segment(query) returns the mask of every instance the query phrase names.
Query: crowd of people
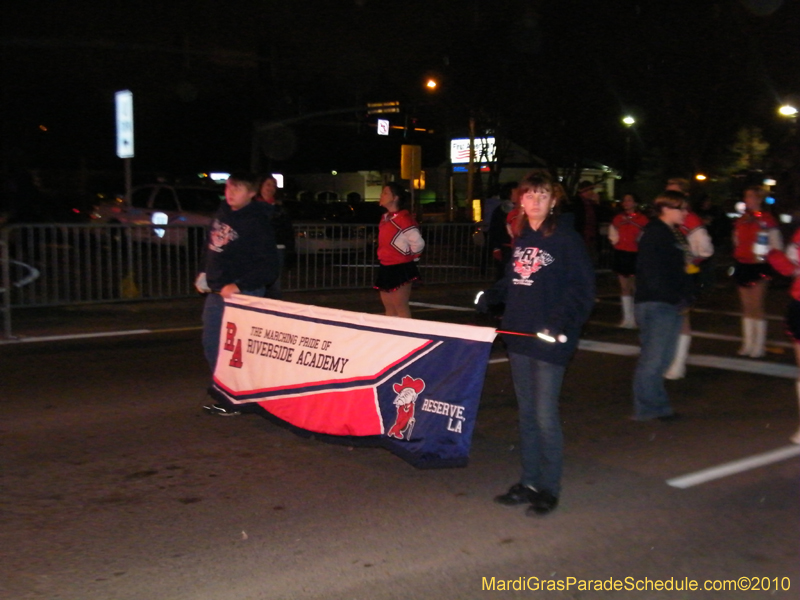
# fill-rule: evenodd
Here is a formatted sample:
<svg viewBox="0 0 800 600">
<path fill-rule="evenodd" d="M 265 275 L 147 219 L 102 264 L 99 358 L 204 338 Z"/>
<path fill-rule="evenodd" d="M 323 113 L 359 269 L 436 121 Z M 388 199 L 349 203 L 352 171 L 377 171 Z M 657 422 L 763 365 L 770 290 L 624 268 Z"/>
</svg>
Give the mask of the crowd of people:
<svg viewBox="0 0 800 600">
<path fill-rule="evenodd" d="M 522 469 L 520 480 L 494 500 L 503 505 L 528 504 L 526 515 L 546 516 L 559 505 L 563 442 L 558 413 L 558 398 L 567 363 L 577 347 L 577 338 L 593 307 L 595 286 L 593 265 L 597 246 L 597 195 L 594 183 L 580 182 L 577 195 L 569 201 L 560 183 L 545 173 L 528 174 L 511 195 L 511 200 L 491 215 L 490 244 L 495 260 L 504 264 L 504 275 L 494 287 L 503 291 L 505 306 L 501 332 L 505 339 L 519 411 L 520 452 Z M 620 212 L 612 219 L 607 233 L 613 248 L 613 269 L 619 281 L 623 328 L 638 328 L 641 348 L 632 383 L 633 421 L 673 421 L 680 418 L 670 403 L 664 379 L 684 378 L 691 335 L 688 313 L 705 283 L 703 270 L 708 268 L 715 250 L 704 220 L 690 208 L 687 179 L 670 179 L 662 192 L 653 199 L 650 215 L 644 215 L 634 194 L 623 195 Z M 734 276 L 741 300 L 743 343 L 738 355 L 754 358 L 765 356 L 764 294 L 774 270 L 795 278 L 786 319 L 800 369 L 800 229 L 785 249 L 775 219 L 762 209 L 766 193 L 758 186 L 744 190 L 745 213 L 736 221 L 733 236 Z M 790 441 L 800 444 L 800 428 Z M 507 227 L 504 235 L 496 224 L 502 222 Z M 800 379 L 796 385 L 800 406 Z M 565 207 L 569 213 L 558 216 Z"/>
<path fill-rule="evenodd" d="M 597 239 L 596 183 L 580 182 L 577 195 L 570 200 L 561 183 L 545 170 L 528 174 L 497 207 L 489 228 L 489 243 L 499 267 L 496 288 L 502 292 L 505 307 L 500 330 L 508 352 L 513 385 L 519 409 L 520 450 L 522 469 L 519 481 L 494 500 L 503 505 L 528 504 L 527 515 L 545 516 L 558 507 L 563 459 L 563 438 L 559 413 L 559 397 L 567 366 L 576 351 L 580 334 L 594 307 Z M 633 421 L 673 421 L 680 417 L 671 406 L 664 380 L 683 377 L 691 337 L 688 314 L 700 288 L 701 266 L 713 256 L 714 246 L 701 218 L 690 210 L 687 180 L 671 179 L 652 202 L 651 216 L 644 215 L 634 194 L 625 194 L 607 232 L 613 247 L 613 269 L 619 281 L 623 328 L 639 329 L 641 349 L 632 381 Z M 202 271 L 195 282 L 198 290 L 207 295 L 203 313 L 203 348 L 212 374 L 215 370 L 224 302 L 234 294 L 281 298 L 279 281 L 285 251 L 293 242 L 291 226 L 275 199 L 276 185 L 272 176 L 258 178 L 249 174 L 232 174 L 226 183 L 225 198 L 212 224 Z M 744 191 L 745 212 L 735 224 L 733 240 L 734 275 L 741 299 L 743 343 L 738 355 L 759 359 L 765 351 L 764 295 L 773 270 L 795 278 L 787 322 L 800 368 L 800 230 L 785 249 L 775 219 L 763 210 L 764 191 L 753 186 Z M 383 186 L 379 204 L 385 211 L 378 224 L 378 269 L 375 283 L 387 316 L 410 318 L 409 301 L 413 282 L 421 279 L 417 263 L 426 245 L 415 219 L 408 209 L 406 190 L 393 181 Z M 205 407 L 212 415 L 239 415 L 242 408 L 218 401 Z M 791 440 L 800 444 L 800 429 Z M 800 403 L 800 379 L 796 388 Z"/>
</svg>

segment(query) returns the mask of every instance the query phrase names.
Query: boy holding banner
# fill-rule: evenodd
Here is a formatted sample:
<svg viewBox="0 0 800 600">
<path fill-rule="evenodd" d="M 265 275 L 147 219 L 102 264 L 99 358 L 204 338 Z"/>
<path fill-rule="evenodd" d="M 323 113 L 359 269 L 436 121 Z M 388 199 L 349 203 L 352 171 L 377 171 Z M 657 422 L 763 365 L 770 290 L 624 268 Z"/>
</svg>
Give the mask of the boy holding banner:
<svg viewBox="0 0 800 600">
<path fill-rule="evenodd" d="M 253 200 L 258 191 L 258 180 L 255 175 L 247 173 L 237 173 L 228 178 L 225 189 L 225 203 L 221 204 L 211 225 L 204 262 L 204 270 L 197 277 L 195 284 L 197 290 L 207 295 L 203 312 L 203 348 L 213 376 L 216 366 L 225 300 L 239 294 L 263 297 L 267 286 L 275 280 L 278 274 L 278 259 L 275 238 L 267 206 Z M 216 403 L 204 406 L 210 413 L 225 416 L 241 414 L 231 407 Z"/>
</svg>

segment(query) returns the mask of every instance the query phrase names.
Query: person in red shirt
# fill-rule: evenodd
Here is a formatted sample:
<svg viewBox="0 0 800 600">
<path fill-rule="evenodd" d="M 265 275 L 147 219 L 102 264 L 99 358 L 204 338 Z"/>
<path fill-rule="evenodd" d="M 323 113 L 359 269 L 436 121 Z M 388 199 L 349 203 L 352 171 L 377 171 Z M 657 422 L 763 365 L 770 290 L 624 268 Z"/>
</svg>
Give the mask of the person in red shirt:
<svg viewBox="0 0 800 600">
<path fill-rule="evenodd" d="M 621 301 L 623 313 L 623 319 L 619 326 L 625 328 L 632 329 L 636 327 L 633 305 L 633 296 L 635 285 L 636 259 L 638 251 L 638 243 L 643 231 L 649 220 L 645 215 L 637 211 L 638 202 L 634 194 L 626 193 L 621 200 L 622 211 L 614 217 L 608 231 L 608 237 L 614 248 L 613 261 L 613 270 L 617 274 L 621 291 Z"/>
<path fill-rule="evenodd" d="M 800 369 L 800 227 L 794 233 L 791 241 L 784 250 L 771 249 L 766 257 L 769 265 L 784 276 L 793 277 L 793 281 L 790 291 L 791 299 L 786 316 L 786 330 L 792 339 L 797 364 Z M 795 444 L 800 444 L 800 428 L 790 439 Z M 800 378 L 796 382 L 796 388 L 799 406 L 800 404 Z"/>
<path fill-rule="evenodd" d="M 417 263 L 425 245 L 416 221 L 405 207 L 406 192 L 398 183 L 391 182 L 383 187 L 379 204 L 388 211 L 382 216 L 379 224 L 377 256 L 380 264 L 374 288 L 379 291 L 387 316 L 411 317 L 409 301 L 413 281 L 421 279 Z"/>
<path fill-rule="evenodd" d="M 735 222 L 733 237 L 734 278 L 737 284 L 743 314 L 742 321 L 743 343 L 737 354 L 756 358 L 763 357 L 765 353 L 766 329 L 767 322 L 764 318 L 764 300 L 768 284 L 772 274 L 772 270 L 766 256 L 770 249 L 781 249 L 782 241 L 776 221 L 772 215 L 763 211 L 762 205 L 767 193 L 760 186 L 751 186 L 745 190 L 743 199 L 746 207 L 744 214 Z M 763 234 L 764 240 L 759 240 L 759 234 Z"/>
</svg>

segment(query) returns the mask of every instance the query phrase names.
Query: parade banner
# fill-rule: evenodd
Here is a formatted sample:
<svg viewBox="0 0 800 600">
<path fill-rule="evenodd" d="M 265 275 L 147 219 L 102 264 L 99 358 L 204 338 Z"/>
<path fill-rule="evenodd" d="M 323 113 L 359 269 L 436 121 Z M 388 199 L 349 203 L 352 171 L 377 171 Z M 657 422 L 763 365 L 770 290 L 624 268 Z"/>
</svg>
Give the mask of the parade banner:
<svg viewBox="0 0 800 600">
<path fill-rule="evenodd" d="M 269 414 L 301 430 L 334 436 L 346 436 L 385 447 L 418 467 L 462 466 L 466 464 L 488 359 L 495 332 L 489 328 L 382 316 L 238 295 L 226 301 L 213 391 L 236 405 L 255 403 Z"/>
</svg>

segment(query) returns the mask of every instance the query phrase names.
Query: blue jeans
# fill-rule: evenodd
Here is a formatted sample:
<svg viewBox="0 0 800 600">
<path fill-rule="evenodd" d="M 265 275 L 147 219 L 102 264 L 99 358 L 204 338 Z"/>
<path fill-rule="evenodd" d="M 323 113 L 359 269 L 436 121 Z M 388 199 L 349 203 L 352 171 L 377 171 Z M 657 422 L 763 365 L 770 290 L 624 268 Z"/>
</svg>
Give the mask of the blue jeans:
<svg viewBox="0 0 800 600">
<path fill-rule="evenodd" d="M 202 316 L 203 326 L 202 343 L 205 357 L 211 369 L 212 377 L 215 370 L 219 348 L 220 334 L 224 309 L 224 298 L 220 295 L 216 293 L 209 293 L 206 297 Z M 239 294 L 252 296 L 263 297 L 265 290 L 263 287 L 254 290 L 246 291 L 240 291 Z"/>
<path fill-rule="evenodd" d="M 534 359 L 528 356 L 509 352 L 509 359 L 514 387 L 519 407 L 520 445 L 522 468 L 521 484 L 535 487 L 538 491 L 547 491 L 557 497 L 559 496 L 563 464 L 563 437 L 559 414 L 559 397 L 566 367 Z"/>
<path fill-rule="evenodd" d="M 663 376 L 674 358 L 683 318 L 677 306 L 672 304 L 660 302 L 644 302 L 634 304 L 634 313 L 640 332 L 641 351 L 634 375 L 633 385 L 634 407 L 634 418 L 638 420 L 647 420 L 673 414 L 665 386 Z"/>
</svg>

